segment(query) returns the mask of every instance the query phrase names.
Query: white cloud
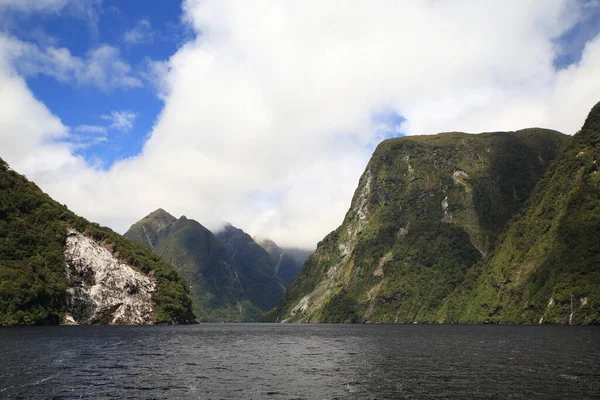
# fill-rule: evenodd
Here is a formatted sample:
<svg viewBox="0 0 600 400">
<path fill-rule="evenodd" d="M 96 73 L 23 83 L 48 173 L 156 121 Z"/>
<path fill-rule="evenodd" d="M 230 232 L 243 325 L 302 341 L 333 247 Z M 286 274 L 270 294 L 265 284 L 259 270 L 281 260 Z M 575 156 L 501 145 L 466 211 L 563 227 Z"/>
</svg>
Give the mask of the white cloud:
<svg viewBox="0 0 600 400">
<path fill-rule="evenodd" d="M 21 104 L 0 112 L 1 144 L 8 161 L 78 213 L 122 231 L 155 208 L 162 207 L 175 214 L 185 214 L 213 228 L 223 219 L 263 237 L 270 237 L 284 245 L 313 245 L 341 222 L 362 171 L 382 130 L 399 129 L 372 118 L 383 113 L 397 113 L 407 119 L 400 127 L 409 134 L 459 130 L 472 132 L 515 129 L 532 126 L 556 127 L 573 134 L 593 104 L 600 99 L 600 39 L 589 41 L 579 64 L 557 71 L 552 63 L 559 50 L 554 40 L 582 16 L 577 2 L 554 0 L 396 2 L 392 0 L 333 2 L 190 0 L 184 2 L 184 19 L 193 26 L 198 36 L 181 47 L 166 64 L 157 64 L 164 107 L 140 156 L 116 162 L 109 171 L 97 171 L 51 140 L 66 134 L 63 125 L 32 97 L 22 80 L 8 68 L 0 69 L 0 104 L 22 97 Z M 66 54 L 46 54 L 51 61 Z M 23 141 L 15 144 L 16 131 Z"/>
<path fill-rule="evenodd" d="M 108 91 L 118 88 L 133 88 L 143 85 L 140 79 L 136 77 L 130 65 L 121 57 L 118 49 L 109 45 L 102 45 L 87 52 L 84 57 L 73 56 L 67 48 L 46 47 L 42 48 L 36 44 L 19 40 L 15 38 L 0 34 L 0 50 L 8 60 L 15 64 L 19 72 L 25 76 L 41 74 L 50 76 L 62 82 L 83 86 L 93 86 Z"/>
<path fill-rule="evenodd" d="M 101 134 L 106 134 L 107 132 L 107 128 L 103 126 L 91 125 L 79 125 L 74 128 L 75 133 L 76 132 L 82 133 Z"/>
<path fill-rule="evenodd" d="M 145 44 L 152 43 L 154 36 L 150 20 L 147 18 L 141 18 L 138 22 L 134 28 L 126 32 L 123 36 L 123 40 L 127 43 L 131 45 L 140 44 Z"/>
<path fill-rule="evenodd" d="M 49 12 L 56 12 L 63 8 L 70 0 L 0 0 L 0 11 L 8 9 L 23 12 L 37 12 L 42 11 Z"/>
<path fill-rule="evenodd" d="M 101 118 L 110 122 L 109 128 L 119 130 L 123 132 L 128 132 L 133 128 L 134 122 L 138 115 L 137 113 L 131 110 L 115 110 L 110 113 L 101 116 Z"/>
</svg>

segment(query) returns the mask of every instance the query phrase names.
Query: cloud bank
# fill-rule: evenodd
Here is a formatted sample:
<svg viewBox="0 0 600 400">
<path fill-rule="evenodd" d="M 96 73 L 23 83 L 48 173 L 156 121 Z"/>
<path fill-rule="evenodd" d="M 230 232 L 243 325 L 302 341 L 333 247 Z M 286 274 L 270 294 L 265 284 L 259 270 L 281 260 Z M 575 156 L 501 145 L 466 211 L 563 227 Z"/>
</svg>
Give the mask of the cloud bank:
<svg viewBox="0 0 600 400">
<path fill-rule="evenodd" d="M 388 125 L 409 135 L 453 131 L 481 132 L 539 126 L 575 133 L 591 106 L 600 99 L 600 35 L 587 42 L 579 62 L 558 70 L 553 62 L 561 52 L 557 39 L 582 19 L 582 4 L 564 0 L 396 2 L 383 0 L 368 2 L 188 0 L 183 3 L 183 20 L 195 29 L 196 37 L 181 47 L 168 61 L 156 63 L 154 70 L 164 107 L 140 155 L 117 162 L 107 171 L 96 170 L 74 155 L 72 145 L 61 140 L 72 134 L 27 88 L 20 67 L 0 45 L 0 155 L 57 199 L 83 215 L 121 231 L 157 207 L 193 218 L 214 229 L 225 219 L 255 235 L 272 238 L 280 244 L 312 247 L 342 221 L 360 176 L 373 149 L 382 137 L 381 115 L 400 116 Z"/>
</svg>

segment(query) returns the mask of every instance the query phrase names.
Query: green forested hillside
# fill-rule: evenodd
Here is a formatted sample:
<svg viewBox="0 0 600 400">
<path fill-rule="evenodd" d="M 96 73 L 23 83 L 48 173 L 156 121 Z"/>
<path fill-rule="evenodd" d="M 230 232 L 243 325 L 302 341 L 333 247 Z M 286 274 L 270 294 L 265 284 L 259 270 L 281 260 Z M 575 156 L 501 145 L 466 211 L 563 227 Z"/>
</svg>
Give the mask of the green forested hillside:
<svg viewBox="0 0 600 400">
<path fill-rule="evenodd" d="M 12 170 L 0 158 L 0 325 L 25 324 L 59 324 L 66 311 L 66 290 L 65 261 L 63 252 L 68 228 L 72 227 L 101 243 L 119 259 L 146 274 L 152 274 L 157 280 L 159 290 L 154 296 L 157 323 L 192 323 L 195 319 L 191 309 L 191 300 L 185 282 L 173 268 L 142 246 L 125 239 L 111 230 L 90 222 L 76 215 L 41 191 L 36 185 Z"/>
<path fill-rule="evenodd" d="M 195 220 L 184 217 L 177 219 L 160 208 L 136 223 L 125 233 L 125 237 L 145 245 L 175 267 L 185 278 L 189 284 L 196 312 L 202 321 L 257 321 L 263 312 L 277 305 L 285 290 L 276 273 L 275 264 L 267 252 L 262 248 L 248 235 L 241 230 L 228 225 L 223 231 L 215 235 Z"/>
<path fill-rule="evenodd" d="M 195 310 L 201 321 L 240 321 L 255 318 L 254 314 L 261 314 L 243 300 L 242 286 L 230 256 L 220 241 L 207 229 L 199 223 L 184 216 L 177 219 L 162 209 L 158 209 L 133 225 L 123 236 L 143 244 L 150 248 L 179 271 L 189 284 Z"/>
<path fill-rule="evenodd" d="M 508 226 L 501 238 L 498 247 L 488 258 L 469 271 L 466 280 L 448 300 L 440 313 L 440 320 L 456 322 L 537 322 L 560 323 L 600 323 L 600 102 L 591 111 L 581 131 L 576 134 L 569 146 L 554 162 L 543 179 L 537 185 L 525 207 Z"/>
<path fill-rule="evenodd" d="M 463 280 L 468 270 L 491 251 L 496 239 L 512 216 L 521 209 L 531 191 L 542 177 L 551 162 L 569 141 L 568 137 L 555 131 L 540 129 L 528 129 L 520 131 L 476 134 L 446 133 L 430 136 L 415 136 L 386 140 L 378 146 L 362 176 L 343 224 L 323 240 L 307 261 L 302 272 L 292 283 L 284 300 L 276 312 L 270 314 L 275 320 L 345 322 L 356 321 L 389 322 L 437 321 L 438 311 L 446 298 Z"/>
</svg>

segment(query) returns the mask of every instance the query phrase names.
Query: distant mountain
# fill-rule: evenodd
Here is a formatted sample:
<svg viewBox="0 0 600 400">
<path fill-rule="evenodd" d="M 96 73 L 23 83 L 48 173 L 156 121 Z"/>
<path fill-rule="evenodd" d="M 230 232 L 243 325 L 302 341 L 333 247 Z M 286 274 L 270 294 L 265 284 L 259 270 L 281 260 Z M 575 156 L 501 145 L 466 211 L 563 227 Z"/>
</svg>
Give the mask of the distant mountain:
<svg viewBox="0 0 600 400">
<path fill-rule="evenodd" d="M 189 283 L 195 309 L 201 321 L 241 321 L 257 319 L 262 311 L 244 298 L 244 289 L 231 257 L 221 242 L 213 233 L 196 221 L 183 216 L 177 219 L 162 209 L 158 209 L 133 225 L 124 236 L 151 249 L 178 270 Z"/>
<path fill-rule="evenodd" d="M 310 253 L 311 252 L 299 249 L 281 249 L 274 241 L 267 239 L 260 240 L 256 239 L 254 240 L 269 253 L 274 264 L 275 271 L 277 275 L 286 287 L 288 286 L 301 270 L 304 262 Z"/>
<path fill-rule="evenodd" d="M 241 230 L 229 225 L 216 235 L 196 221 L 183 216 L 177 219 L 162 209 L 158 209 L 134 224 L 124 236 L 151 249 L 178 270 L 189 283 L 195 309 L 201 321 L 257 321 L 262 313 L 277 305 L 286 290 L 275 272 L 275 265 L 268 253 Z"/>
<path fill-rule="evenodd" d="M 509 224 L 501 237 L 497 246 L 490 256 L 467 273 L 465 280 L 449 298 L 441 312 L 440 320 L 455 322 L 491 322 L 585 324 L 600 323 L 600 102 L 591 111 L 581 130 L 573 138 L 566 150 L 556 159 L 530 196 L 526 206 Z"/>
<path fill-rule="evenodd" d="M 256 305 L 263 311 L 267 311 L 278 305 L 285 293 L 285 286 L 276 273 L 276 265 L 269 253 L 253 240 L 251 236 L 246 233 L 242 230 L 231 225 L 227 224 L 217 235 L 227 250 L 237 268 L 244 287 L 244 291 L 246 298 Z"/>
<path fill-rule="evenodd" d="M 531 192 L 552 162 L 568 143 L 570 138 L 556 131 L 535 128 L 512 132 L 470 134 L 453 132 L 427 136 L 411 136 L 386 140 L 377 147 L 362 176 L 342 225 L 323 239 L 306 262 L 302 271 L 289 287 L 285 299 L 277 309 L 267 316 L 274 320 L 312 322 L 435 322 L 439 320 L 439 311 L 450 294 L 461 284 L 472 267 L 491 253 L 498 238 L 511 218 L 521 210 Z"/>
<path fill-rule="evenodd" d="M 126 239 L 109 229 L 81 218 L 42 192 L 36 185 L 12 170 L 0 158 L 0 325 L 31 324 L 123 324 L 195 323 L 189 292 L 185 282 L 173 267 L 142 246 Z"/>
</svg>

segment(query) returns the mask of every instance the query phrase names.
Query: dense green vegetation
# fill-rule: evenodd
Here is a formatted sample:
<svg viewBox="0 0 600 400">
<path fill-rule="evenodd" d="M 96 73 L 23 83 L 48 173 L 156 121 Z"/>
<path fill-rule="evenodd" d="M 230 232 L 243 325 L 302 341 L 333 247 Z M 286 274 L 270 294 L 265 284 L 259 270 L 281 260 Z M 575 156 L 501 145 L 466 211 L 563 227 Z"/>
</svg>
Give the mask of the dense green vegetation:
<svg viewBox="0 0 600 400">
<path fill-rule="evenodd" d="M 496 249 L 491 256 L 469 271 L 466 280 L 449 299 L 440 313 L 441 321 L 468 322 L 533 322 L 566 323 L 600 323 L 600 171 L 600 103 L 592 109 L 581 131 L 577 133 L 569 146 L 555 161 L 532 193 L 525 209 L 515 216 L 502 236 Z"/>
<path fill-rule="evenodd" d="M 183 216 L 179 220 L 160 208 L 137 222 L 125 233 L 125 237 L 142 244 L 153 250 L 180 272 L 189 284 L 195 310 L 201 321 L 257 321 L 264 312 L 277 305 L 285 290 L 276 273 L 276 264 L 268 253 L 243 231 L 229 225 L 216 236 L 198 222 Z"/>
<path fill-rule="evenodd" d="M 342 226 L 325 238 L 306 262 L 303 271 L 291 284 L 283 302 L 278 310 L 268 315 L 274 320 L 311 321 L 371 321 L 388 322 L 437 321 L 439 310 L 447 296 L 463 281 L 470 268 L 489 253 L 506 224 L 521 207 L 554 158 L 568 144 L 569 138 L 557 132 L 541 129 L 529 129 L 520 131 L 477 134 L 447 133 L 430 136 L 415 136 L 388 140 L 381 143 L 373 155 L 362 177 Z"/>
<path fill-rule="evenodd" d="M 177 219 L 162 209 L 158 209 L 133 225 L 123 236 L 145 245 L 178 270 L 189 284 L 195 311 L 201 321 L 236 321 L 256 319 L 261 312 L 256 310 L 251 304 L 242 300 L 242 285 L 238 278 L 231 258 L 222 244 L 211 232 L 199 223 L 184 216 Z"/>
<path fill-rule="evenodd" d="M 68 227 L 73 227 L 111 250 L 117 258 L 146 274 L 152 274 L 156 277 L 159 289 L 154 296 L 157 323 L 192 323 L 195 319 L 191 309 L 191 300 L 185 282 L 173 268 L 147 249 L 122 237 L 109 229 L 87 221 L 53 200 L 25 177 L 11 170 L 5 162 L 0 159 L 0 325 L 27 324 L 59 324 L 66 311 L 66 292 L 65 262 L 63 252 Z"/>
</svg>

